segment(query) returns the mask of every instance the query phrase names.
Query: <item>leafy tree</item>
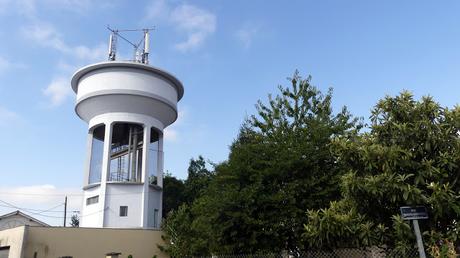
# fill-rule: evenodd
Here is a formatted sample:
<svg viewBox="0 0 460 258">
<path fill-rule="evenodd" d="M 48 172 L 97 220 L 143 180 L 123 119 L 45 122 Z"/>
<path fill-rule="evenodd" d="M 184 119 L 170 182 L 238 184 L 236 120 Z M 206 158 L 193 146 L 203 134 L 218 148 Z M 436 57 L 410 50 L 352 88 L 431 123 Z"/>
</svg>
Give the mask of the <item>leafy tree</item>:
<svg viewBox="0 0 460 258">
<path fill-rule="evenodd" d="M 208 186 L 213 176 L 213 172 L 207 169 L 206 164 L 207 163 L 204 158 L 200 155 L 197 159 L 191 159 L 189 165 L 188 172 L 188 176 L 184 183 L 185 188 L 184 193 L 184 198 L 186 202 L 190 204 L 192 202 L 200 196 L 201 196 Z"/>
<path fill-rule="evenodd" d="M 165 196 L 169 193 L 166 206 L 170 209 L 166 214 L 166 218 L 162 226 L 162 230 L 166 233 L 163 237 L 166 243 L 171 243 L 167 246 L 159 246 L 163 251 L 167 252 L 173 257 L 183 257 L 189 255 L 196 255 L 206 253 L 206 249 L 202 247 L 208 240 L 200 236 L 199 232 L 192 227 L 192 223 L 195 216 L 192 212 L 191 207 L 193 202 L 197 199 L 202 196 L 207 189 L 214 176 L 214 172 L 209 170 L 206 166 L 207 163 L 203 157 L 200 156 L 196 159 L 191 159 L 189 164 L 187 180 L 183 181 L 179 180 L 169 175 L 164 179 L 168 178 L 165 184 Z"/>
<path fill-rule="evenodd" d="M 73 214 L 71 217 L 71 219 L 70 223 L 71 227 L 79 227 L 79 222 L 80 222 L 79 218 L 77 214 Z"/>
<path fill-rule="evenodd" d="M 347 204 L 349 209 L 356 211 L 355 217 L 362 217 L 362 223 L 368 223 L 371 227 L 358 229 L 356 234 L 368 234 L 378 227 L 392 229 L 379 234 L 379 243 L 404 249 L 414 244 L 409 224 L 399 217 L 399 207 L 410 205 L 424 205 L 429 209 L 430 219 L 424 224 L 426 240 L 431 246 L 443 242 L 459 244 L 458 233 L 460 229 L 458 222 L 460 215 L 460 172 L 459 168 L 460 160 L 460 107 L 450 109 L 441 106 L 430 97 L 424 97 L 417 102 L 409 92 L 404 92 L 395 97 L 386 97 L 378 102 L 372 112 L 370 130 L 351 139 L 339 137 L 334 140 L 333 148 L 340 165 L 349 171 L 342 178 L 342 188 L 343 202 Z M 347 234 L 326 223 L 319 225 L 318 221 L 328 220 L 329 213 L 336 217 L 346 216 L 347 209 L 337 210 L 332 203 L 330 208 L 320 211 L 309 211 L 309 222 L 305 228 L 304 241 L 317 248 L 324 248 L 331 243 L 350 244 L 354 246 L 367 244 L 364 237 L 358 237 L 360 243 L 348 243 L 343 237 Z M 340 227 L 346 225 L 346 221 L 338 221 Z"/>
<path fill-rule="evenodd" d="M 173 176 L 170 173 L 166 173 L 163 182 L 163 217 L 166 217 L 169 212 L 176 209 L 185 202 L 185 186 L 183 181 Z"/>
<path fill-rule="evenodd" d="M 298 251 L 303 248 L 301 241 L 303 226 L 307 221 L 305 214 L 308 209 L 314 209 L 327 206 L 329 202 L 340 198 L 339 179 L 343 171 L 336 161 L 330 150 L 330 144 L 335 137 L 348 137 L 355 134 L 360 126 L 344 107 L 338 114 L 333 114 L 331 105 L 332 91 L 324 95 L 315 87 L 310 84 L 311 78 L 304 79 L 296 72 L 290 80 L 292 86 L 287 88 L 280 86 L 280 94 L 273 98 L 269 96 L 268 105 L 259 101 L 256 107 L 259 114 L 249 117 L 241 128 L 240 133 L 230 149 L 229 160 L 215 167 L 215 176 L 204 178 L 209 186 L 194 196 L 182 210 L 171 214 L 165 225 L 171 226 L 166 232 L 174 247 L 185 253 L 201 255 L 224 253 L 254 253 L 287 250 Z M 174 241 L 173 233 L 181 236 L 181 231 L 190 236 L 190 241 Z M 210 174 L 204 170 L 203 161 L 199 160 L 192 167 L 206 175 Z M 203 188 L 190 183 L 194 193 Z M 194 175 L 189 169 L 189 177 Z"/>
</svg>

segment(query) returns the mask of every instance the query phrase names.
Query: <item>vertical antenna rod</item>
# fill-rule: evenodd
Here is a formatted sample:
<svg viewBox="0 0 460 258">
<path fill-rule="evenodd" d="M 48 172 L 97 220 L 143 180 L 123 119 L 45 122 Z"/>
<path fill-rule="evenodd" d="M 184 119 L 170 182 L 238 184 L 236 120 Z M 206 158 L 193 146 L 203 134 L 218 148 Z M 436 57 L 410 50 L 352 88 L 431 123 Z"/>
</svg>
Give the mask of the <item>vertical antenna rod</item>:
<svg viewBox="0 0 460 258">
<path fill-rule="evenodd" d="M 144 49 L 142 61 L 144 64 L 148 64 L 149 62 L 148 58 L 150 45 L 149 32 L 148 28 L 147 30 L 146 28 L 144 31 Z"/>
<path fill-rule="evenodd" d="M 113 61 L 116 59 L 116 45 L 117 37 L 116 32 L 112 32 L 110 35 L 109 40 L 109 45 L 108 60 Z"/>
</svg>

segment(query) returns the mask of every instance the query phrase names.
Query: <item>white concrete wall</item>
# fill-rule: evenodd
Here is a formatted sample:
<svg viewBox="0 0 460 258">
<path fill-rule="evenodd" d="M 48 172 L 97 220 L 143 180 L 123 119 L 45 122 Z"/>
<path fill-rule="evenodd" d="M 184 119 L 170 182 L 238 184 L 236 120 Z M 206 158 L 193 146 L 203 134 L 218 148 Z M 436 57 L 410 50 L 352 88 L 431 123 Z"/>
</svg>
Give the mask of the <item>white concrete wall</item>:
<svg viewBox="0 0 460 258">
<path fill-rule="evenodd" d="M 10 229 L 0 231 L 0 247 L 10 247 L 9 254 L 9 258 L 23 258 L 22 253 L 23 246 L 24 242 L 26 226 L 22 226 Z"/>
<path fill-rule="evenodd" d="M 102 227 L 103 211 L 104 207 L 103 206 L 103 201 L 104 196 L 101 192 L 101 186 L 95 186 L 84 191 L 84 195 L 81 213 L 80 222 L 81 227 Z M 99 200 L 98 203 L 86 205 L 86 199 L 95 196 L 99 196 Z"/>
<path fill-rule="evenodd" d="M 161 219 L 161 197 L 162 199 L 161 191 L 153 189 L 153 187 L 150 187 L 149 196 L 148 201 L 149 199 L 148 210 L 148 227 L 151 228 L 155 228 L 154 219 L 154 210 L 157 209 L 158 211 L 158 216 L 157 227 L 161 226 L 160 225 Z"/>
<path fill-rule="evenodd" d="M 130 228 L 143 227 L 142 220 L 142 197 L 143 184 L 135 184 L 129 183 L 125 184 L 121 183 L 109 183 L 107 186 L 106 208 L 104 222 L 104 227 L 115 228 Z M 128 206 L 128 216 L 124 217 L 119 217 L 120 206 Z"/>
<path fill-rule="evenodd" d="M 89 72 L 80 79 L 78 86 L 77 101 L 89 94 L 92 94 L 103 91 L 131 90 L 143 92 L 147 94 L 154 94 L 167 99 L 172 103 L 176 103 L 177 101 L 178 95 L 176 90 L 172 83 L 152 72 L 140 69 L 113 67 L 108 67 Z"/>
</svg>

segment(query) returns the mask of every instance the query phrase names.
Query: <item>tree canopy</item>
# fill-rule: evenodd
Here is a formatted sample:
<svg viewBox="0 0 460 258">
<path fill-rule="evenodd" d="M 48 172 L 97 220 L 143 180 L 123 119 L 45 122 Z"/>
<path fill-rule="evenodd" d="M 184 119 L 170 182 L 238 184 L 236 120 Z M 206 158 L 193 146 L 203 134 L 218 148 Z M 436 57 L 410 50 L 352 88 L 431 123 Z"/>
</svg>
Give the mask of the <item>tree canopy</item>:
<svg viewBox="0 0 460 258">
<path fill-rule="evenodd" d="M 167 234 L 180 215 L 183 221 L 189 221 L 187 228 L 193 237 L 187 240 L 171 239 L 175 247 L 188 250 L 190 254 L 231 253 L 249 253 L 301 249 L 301 237 L 304 225 L 307 221 L 306 212 L 308 208 L 318 208 L 326 206 L 332 200 L 336 200 L 340 195 L 338 184 L 342 170 L 336 164 L 329 146 L 335 137 L 341 136 L 346 138 L 356 133 L 360 125 L 344 107 L 335 115 L 331 107 L 332 90 L 324 94 L 310 83 L 311 78 L 304 79 L 296 72 L 290 80 L 291 86 L 286 88 L 279 86 L 280 93 L 275 97 L 270 96 L 266 105 L 260 100 L 256 106 L 258 114 L 248 118 L 241 128 L 238 137 L 231 146 L 228 160 L 215 167 L 215 174 L 205 191 L 191 202 L 187 202 L 182 208 L 166 219 L 165 228 Z M 188 242 L 182 248 L 179 243 Z"/>
<path fill-rule="evenodd" d="M 404 248 L 412 245 L 413 239 L 409 225 L 399 218 L 399 206 L 424 205 L 429 209 L 430 218 L 424 225 L 426 239 L 432 245 L 445 241 L 458 244 L 458 234 L 460 227 L 457 222 L 460 215 L 459 193 L 460 189 L 459 183 L 460 141 L 459 137 L 460 121 L 460 108 L 449 109 L 441 106 L 430 97 L 424 97 L 417 102 L 411 93 L 404 92 L 394 97 L 388 96 L 378 102 L 372 111 L 370 130 L 351 139 L 336 138 L 333 147 L 338 161 L 347 171 L 341 180 L 343 198 L 340 204 L 334 203 L 327 209 L 309 211 L 309 222 L 306 226 L 305 239 L 312 247 L 322 248 L 344 244 L 343 236 L 353 232 L 358 236 L 353 238 L 357 245 L 382 244 Z M 349 216 L 351 220 L 359 220 L 361 223 L 354 223 L 356 229 L 349 228 L 344 231 L 319 226 L 319 221 L 342 225 L 347 223 L 337 222 L 337 217 Z M 345 206 L 338 210 L 337 206 Z"/>
<path fill-rule="evenodd" d="M 417 101 L 412 94 L 405 91 L 396 96 L 387 96 L 379 101 L 372 110 L 368 125 L 364 128 L 361 120 L 352 116 L 345 106 L 335 114 L 332 109 L 332 89 L 324 94 L 311 84 L 311 77 L 303 78 L 295 71 L 288 87 L 279 86 L 279 93 L 274 97 L 269 95 L 267 102 L 258 101 L 256 106 L 257 114 L 246 119 L 233 143 L 227 160 L 208 169 L 204 157 L 191 160 L 187 180 L 182 181 L 180 200 L 174 204 L 163 225 L 167 245 L 162 248 L 175 257 L 194 255 L 257 253 L 289 251 L 293 253 L 316 249 L 380 246 L 404 251 L 413 248 L 415 242 L 410 225 L 399 216 L 400 206 L 423 205 L 429 209 L 430 219 L 422 223 L 425 240 L 433 255 L 447 248 L 451 251 L 460 244 L 458 219 L 460 215 L 460 137 L 460 107 L 448 109 L 426 96 Z M 175 182 L 172 187 L 180 188 Z"/>
</svg>

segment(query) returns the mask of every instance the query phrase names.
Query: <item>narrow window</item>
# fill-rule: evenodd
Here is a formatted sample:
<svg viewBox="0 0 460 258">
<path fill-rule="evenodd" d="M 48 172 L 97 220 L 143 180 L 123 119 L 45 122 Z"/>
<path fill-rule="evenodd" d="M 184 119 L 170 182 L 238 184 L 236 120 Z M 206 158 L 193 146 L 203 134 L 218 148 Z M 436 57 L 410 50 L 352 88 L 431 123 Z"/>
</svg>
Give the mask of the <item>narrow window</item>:
<svg viewBox="0 0 460 258">
<path fill-rule="evenodd" d="M 156 129 L 155 128 L 151 128 L 151 134 L 149 148 L 149 183 L 152 185 L 158 185 L 158 167 L 160 152 L 159 147 L 160 135 Z"/>
<path fill-rule="evenodd" d="M 128 206 L 120 206 L 120 217 L 124 217 L 128 216 Z"/>
<path fill-rule="evenodd" d="M 158 209 L 154 209 L 154 228 L 158 228 L 158 217 L 159 211 Z"/>
<path fill-rule="evenodd" d="M 90 168 L 88 182 L 89 184 L 98 183 L 101 181 L 102 166 L 103 154 L 104 139 L 105 129 L 105 125 L 100 125 L 92 130 L 91 134 L 92 134 L 91 156 L 90 163 Z"/>
<path fill-rule="evenodd" d="M 86 205 L 89 205 L 93 204 L 98 203 L 99 197 L 100 196 L 94 196 L 86 199 Z"/>
</svg>

